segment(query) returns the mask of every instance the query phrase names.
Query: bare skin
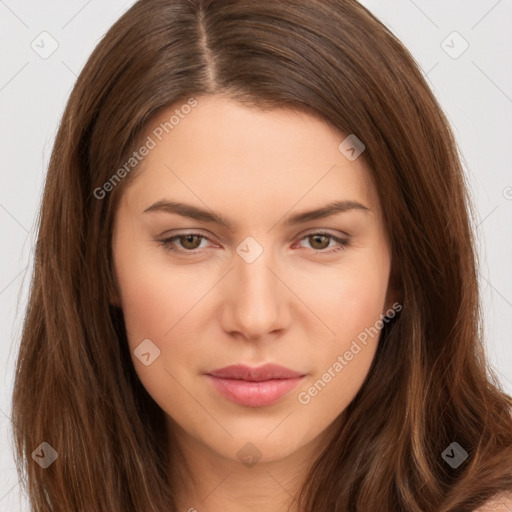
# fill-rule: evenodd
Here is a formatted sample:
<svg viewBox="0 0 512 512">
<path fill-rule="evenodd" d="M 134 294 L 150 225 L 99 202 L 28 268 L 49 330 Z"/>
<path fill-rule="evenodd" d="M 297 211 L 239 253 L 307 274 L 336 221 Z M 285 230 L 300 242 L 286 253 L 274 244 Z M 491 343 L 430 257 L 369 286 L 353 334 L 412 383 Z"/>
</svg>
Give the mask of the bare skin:
<svg viewBox="0 0 512 512">
<path fill-rule="evenodd" d="M 245 107 L 219 96 L 197 97 L 198 105 L 146 155 L 136 177 L 124 191 L 116 216 L 113 240 L 115 270 L 120 290 L 119 304 L 123 309 L 134 367 L 143 385 L 167 415 L 167 425 L 182 449 L 192 472 L 188 488 L 176 485 L 181 510 L 238 512 L 298 510 L 292 498 L 306 477 L 306 472 L 339 426 L 340 416 L 361 388 L 374 357 L 379 335 L 369 336 L 356 354 L 353 341 L 385 315 L 396 299 L 388 285 L 391 261 L 378 198 L 361 157 L 351 162 L 337 147 L 347 137 L 312 116 L 289 110 L 262 111 Z M 306 375 L 298 386 L 271 405 L 252 407 L 233 402 L 213 388 L 205 373 L 214 369 L 241 363 L 255 368 L 271 361 Z M 163 200 L 185 203 L 217 214 L 231 223 L 231 228 L 202 219 L 193 219 L 159 209 L 144 212 L 152 205 Z M 350 201 L 363 206 L 291 225 L 285 224 L 289 216 L 323 207 L 334 201 Z M 133 352 L 147 338 L 161 351 L 147 367 Z M 160 113 L 151 123 L 151 128 L 170 118 L 175 106 Z M 168 250 L 160 241 L 181 234 L 167 245 L 176 250 Z M 332 237 L 312 234 L 325 232 L 349 243 L 345 246 Z M 258 462 L 249 467 L 246 451 Z M 324 384 L 315 391 L 309 391 L 320 379 Z"/>
</svg>

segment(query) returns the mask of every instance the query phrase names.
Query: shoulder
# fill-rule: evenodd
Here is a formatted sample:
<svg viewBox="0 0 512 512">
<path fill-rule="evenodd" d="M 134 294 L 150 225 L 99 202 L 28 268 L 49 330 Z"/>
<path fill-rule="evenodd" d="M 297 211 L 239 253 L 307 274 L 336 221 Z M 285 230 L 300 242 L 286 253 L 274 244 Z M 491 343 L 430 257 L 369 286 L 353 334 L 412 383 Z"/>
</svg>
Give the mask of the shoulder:
<svg viewBox="0 0 512 512">
<path fill-rule="evenodd" d="M 473 512 L 512 512 L 512 491 L 507 491 L 500 494 L 490 500 L 479 508 Z"/>
</svg>

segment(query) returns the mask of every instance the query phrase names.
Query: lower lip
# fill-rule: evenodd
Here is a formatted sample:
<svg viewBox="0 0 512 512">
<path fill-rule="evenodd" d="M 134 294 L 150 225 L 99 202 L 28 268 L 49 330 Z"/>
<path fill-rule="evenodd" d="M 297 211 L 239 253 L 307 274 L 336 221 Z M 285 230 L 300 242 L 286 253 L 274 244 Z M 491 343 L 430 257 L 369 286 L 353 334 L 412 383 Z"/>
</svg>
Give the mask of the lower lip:
<svg viewBox="0 0 512 512">
<path fill-rule="evenodd" d="M 217 391 L 230 400 L 241 405 L 251 407 L 261 407 L 270 405 L 276 402 L 293 389 L 302 381 L 304 377 L 285 379 L 276 379 L 258 382 L 221 378 L 207 375 L 210 381 Z"/>
</svg>

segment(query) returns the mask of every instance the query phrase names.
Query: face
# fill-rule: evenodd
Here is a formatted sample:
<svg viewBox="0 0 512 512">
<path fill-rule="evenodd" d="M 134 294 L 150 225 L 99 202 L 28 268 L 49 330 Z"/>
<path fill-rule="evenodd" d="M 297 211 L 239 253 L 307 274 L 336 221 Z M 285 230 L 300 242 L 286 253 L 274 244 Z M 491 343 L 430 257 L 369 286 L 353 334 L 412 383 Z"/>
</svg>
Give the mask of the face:
<svg viewBox="0 0 512 512">
<path fill-rule="evenodd" d="M 353 399 L 366 378 L 376 350 L 383 316 L 393 303 L 388 288 L 390 257 L 378 198 L 361 157 L 351 161 L 338 149 L 345 136 L 316 118 L 291 110 L 262 111 L 248 108 L 217 96 L 205 96 L 167 132 L 156 129 L 172 117 L 176 105 L 158 114 L 146 135 L 149 150 L 142 160 L 133 181 L 124 189 L 116 214 L 113 238 L 114 266 L 120 294 L 115 300 L 123 310 L 133 365 L 144 387 L 167 415 L 169 428 L 183 436 L 189 444 L 202 445 L 223 458 L 237 461 L 249 455 L 269 461 L 281 459 L 320 439 Z M 258 372 L 240 368 L 230 372 L 215 371 L 235 364 L 255 369 L 270 363 L 286 368 Z M 320 212 L 335 202 L 339 208 Z"/>
</svg>

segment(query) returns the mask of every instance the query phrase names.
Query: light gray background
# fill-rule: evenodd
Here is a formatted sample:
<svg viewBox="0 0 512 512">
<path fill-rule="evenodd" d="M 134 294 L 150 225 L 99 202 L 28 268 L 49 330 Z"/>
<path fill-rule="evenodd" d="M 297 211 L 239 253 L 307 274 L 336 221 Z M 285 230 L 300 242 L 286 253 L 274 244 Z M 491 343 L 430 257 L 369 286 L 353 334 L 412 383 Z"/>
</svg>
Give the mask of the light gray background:
<svg viewBox="0 0 512 512">
<path fill-rule="evenodd" d="M 17 352 L 31 271 L 36 222 L 44 178 L 58 122 L 77 76 L 94 47 L 117 18 L 135 2 L 118 0 L 51 0 L 0 0 L 0 99 L 2 122 L 0 126 L 1 157 L 0 178 L 0 241 L 2 245 L 0 277 L 0 512 L 29 511 L 27 500 L 21 495 L 14 467 L 9 414 L 12 388 L 14 362 Z M 394 32 L 410 50 L 421 67 L 453 126 L 464 161 L 478 214 L 477 226 L 481 262 L 480 277 L 487 335 L 488 356 L 507 392 L 512 395 L 512 273 L 510 269 L 512 258 L 512 81 L 511 54 L 512 1 L 505 0 L 362 0 L 364 4 Z M 49 36 L 39 36 L 46 30 L 59 45 L 53 54 L 44 60 L 32 47 L 32 43 L 41 52 L 50 50 L 52 42 Z"/>
</svg>

